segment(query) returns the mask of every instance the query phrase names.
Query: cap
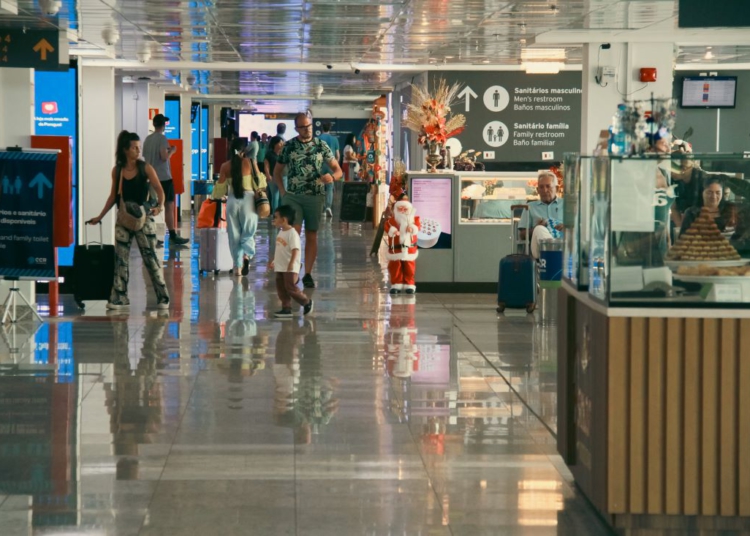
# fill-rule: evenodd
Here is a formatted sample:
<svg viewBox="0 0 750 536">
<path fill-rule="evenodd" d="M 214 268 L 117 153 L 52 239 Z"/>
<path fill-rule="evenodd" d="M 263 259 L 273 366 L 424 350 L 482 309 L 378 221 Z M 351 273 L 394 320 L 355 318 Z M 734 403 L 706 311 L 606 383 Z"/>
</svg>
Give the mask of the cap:
<svg viewBox="0 0 750 536">
<path fill-rule="evenodd" d="M 170 121 L 168 117 L 166 117 L 162 114 L 158 114 L 153 117 L 153 123 L 154 127 L 160 128 Z"/>
</svg>

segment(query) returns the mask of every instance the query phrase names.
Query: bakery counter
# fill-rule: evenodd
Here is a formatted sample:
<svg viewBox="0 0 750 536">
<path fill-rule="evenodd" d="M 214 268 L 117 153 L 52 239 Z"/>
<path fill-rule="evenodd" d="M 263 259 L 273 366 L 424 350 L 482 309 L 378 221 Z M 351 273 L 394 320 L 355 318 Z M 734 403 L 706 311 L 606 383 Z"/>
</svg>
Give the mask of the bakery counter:
<svg viewBox="0 0 750 536">
<path fill-rule="evenodd" d="M 667 526 L 674 534 L 727 532 L 747 534 L 750 529 L 750 330 L 750 313 L 747 309 L 633 308 L 613 308 L 568 284 L 563 284 L 558 297 L 558 450 L 574 476 L 578 487 L 619 534 L 656 532 Z"/>
<path fill-rule="evenodd" d="M 418 235 L 419 257 L 417 264 L 417 284 L 421 290 L 435 292 L 497 292 L 499 259 L 511 253 L 511 205 L 524 203 L 533 198 L 536 173 L 522 173 L 450 172 L 430 174 L 422 172 L 408 172 L 408 181 L 411 200 L 422 222 L 422 229 Z"/>
</svg>

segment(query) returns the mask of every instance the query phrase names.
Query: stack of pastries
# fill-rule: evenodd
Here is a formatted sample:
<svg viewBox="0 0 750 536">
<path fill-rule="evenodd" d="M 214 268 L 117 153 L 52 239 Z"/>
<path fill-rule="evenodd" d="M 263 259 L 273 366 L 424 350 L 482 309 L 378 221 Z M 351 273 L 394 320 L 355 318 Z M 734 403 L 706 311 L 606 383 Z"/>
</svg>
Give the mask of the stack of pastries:
<svg viewBox="0 0 750 536">
<path fill-rule="evenodd" d="M 713 218 L 706 208 L 703 208 L 700 214 L 685 233 L 681 234 L 676 244 L 668 251 L 667 260 L 678 261 L 725 261 L 740 260 L 740 256 L 737 251 L 721 233 Z"/>
</svg>

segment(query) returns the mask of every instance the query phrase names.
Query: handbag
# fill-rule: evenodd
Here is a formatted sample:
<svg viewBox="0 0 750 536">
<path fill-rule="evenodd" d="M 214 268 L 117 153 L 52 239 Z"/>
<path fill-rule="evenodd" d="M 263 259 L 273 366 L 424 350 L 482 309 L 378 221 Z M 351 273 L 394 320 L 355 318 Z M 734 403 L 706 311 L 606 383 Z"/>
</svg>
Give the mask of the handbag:
<svg viewBox="0 0 750 536">
<path fill-rule="evenodd" d="M 255 210 L 259 218 L 266 218 L 270 216 L 270 204 L 265 190 L 261 186 L 261 180 L 255 172 L 254 167 L 252 169 L 254 193 L 255 195 Z M 261 173 L 263 182 L 266 182 L 265 175 Z"/>
<path fill-rule="evenodd" d="M 123 179 L 123 172 L 121 168 L 119 180 L 119 202 L 116 223 L 128 230 L 134 232 L 138 232 L 144 227 L 146 220 L 146 212 L 141 206 L 133 202 L 125 202 L 122 195 Z"/>
</svg>

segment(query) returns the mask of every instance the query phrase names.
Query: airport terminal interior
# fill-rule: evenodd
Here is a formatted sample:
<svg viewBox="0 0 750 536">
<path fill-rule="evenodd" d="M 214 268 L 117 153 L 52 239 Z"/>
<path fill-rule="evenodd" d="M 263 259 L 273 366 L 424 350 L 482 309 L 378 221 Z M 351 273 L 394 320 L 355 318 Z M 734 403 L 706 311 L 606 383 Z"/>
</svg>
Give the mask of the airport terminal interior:
<svg viewBox="0 0 750 536">
<path fill-rule="evenodd" d="M 657 536 L 750 534 L 750 94 L 750 5 L 744 0 L 381 0 L 153 0 L 0 0 L 0 536 L 360 535 L 365 536 Z M 283 255 L 290 243 L 280 204 L 303 216 L 298 268 Z M 289 316 L 281 305 L 284 277 L 273 259 L 282 259 L 301 276 Z"/>
</svg>

